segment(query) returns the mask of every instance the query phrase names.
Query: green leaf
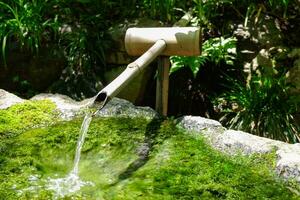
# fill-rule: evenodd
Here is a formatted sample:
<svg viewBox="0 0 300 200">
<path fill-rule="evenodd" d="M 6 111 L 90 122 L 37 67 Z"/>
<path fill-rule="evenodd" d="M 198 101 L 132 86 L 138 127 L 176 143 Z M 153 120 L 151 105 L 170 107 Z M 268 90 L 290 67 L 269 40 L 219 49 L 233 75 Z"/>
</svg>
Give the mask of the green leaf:
<svg viewBox="0 0 300 200">
<path fill-rule="evenodd" d="M 6 56 L 6 49 L 7 35 L 5 35 L 2 42 L 2 55 L 5 69 L 7 69 Z"/>
</svg>

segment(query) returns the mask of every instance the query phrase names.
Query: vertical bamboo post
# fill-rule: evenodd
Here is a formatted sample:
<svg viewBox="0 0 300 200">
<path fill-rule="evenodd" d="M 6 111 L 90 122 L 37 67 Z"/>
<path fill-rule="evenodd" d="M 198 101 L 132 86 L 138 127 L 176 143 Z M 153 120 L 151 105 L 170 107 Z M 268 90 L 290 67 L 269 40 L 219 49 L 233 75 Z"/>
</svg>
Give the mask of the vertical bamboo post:
<svg viewBox="0 0 300 200">
<path fill-rule="evenodd" d="M 168 106 L 168 100 L 169 80 L 169 74 L 170 64 L 169 57 L 165 57 L 161 56 L 158 60 L 157 80 L 156 91 L 156 111 L 163 116 L 167 116 Z"/>
</svg>

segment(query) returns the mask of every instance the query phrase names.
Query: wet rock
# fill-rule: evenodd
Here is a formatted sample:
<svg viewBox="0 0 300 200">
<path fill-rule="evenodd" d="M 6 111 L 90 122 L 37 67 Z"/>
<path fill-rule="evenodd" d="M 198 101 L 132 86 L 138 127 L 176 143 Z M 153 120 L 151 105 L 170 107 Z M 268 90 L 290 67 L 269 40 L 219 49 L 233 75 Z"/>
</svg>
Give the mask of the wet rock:
<svg viewBox="0 0 300 200">
<path fill-rule="evenodd" d="M 4 109 L 8 108 L 13 105 L 15 104 L 24 102 L 25 100 L 20 98 L 17 96 L 4 90 L 0 89 L 0 109 Z"/>
<path fill-rule="evenodd" d="M 143 117 L 148 119 L 152 119 L 158 117 L 158 113 L 151 108 L 149 107 L 144 107 L 134 106 L 133 104 L 126 100 L 117 98 L 113 98 L 104 108 L 97 113 L 97 116 L 112 117 L 128 117 L 132 118 L 137 117 Z"/>
</svg>

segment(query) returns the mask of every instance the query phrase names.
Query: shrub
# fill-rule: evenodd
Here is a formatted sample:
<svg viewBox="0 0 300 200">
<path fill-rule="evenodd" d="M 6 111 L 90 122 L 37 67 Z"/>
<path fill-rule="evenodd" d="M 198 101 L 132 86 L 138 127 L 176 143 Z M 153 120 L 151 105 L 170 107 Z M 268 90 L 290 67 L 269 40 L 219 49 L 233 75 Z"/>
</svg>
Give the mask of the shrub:
<svg viewBox="0 0 300 200">
<path fill-rule="evenodd" d="M 5 67 L 6 67 L 6 50 L 7 44 L 11 43 L 16 42 L 16 46 L 21 49 L 28 50 L 32 52 L 38 52 L 39 49 L 43 40 L 47 39 L 52 31 L 55 31 L 56 25 L 55 19 L 50 18 L 46 17 L 50 4 L 42 1 L 32 1 L 14 0 L 7 3 L 0 1 L 0 37 L 2 45 L 2 49 L 1 49 Z"/>
<path fill-rule="evenodd" d="M 266 76 L 262 75 L 258 76 L 256 75 L 251 78 L 248 85 L 246 85 L 236 80 L 233 80 L 233 86 L 230 91 L 223 94 L 219 101 L 228 102 L 231 106 L 223 111 L 223 116 L 221 119 L 228 127 L 249 132 L 253 134 L 274 139 L 276 139 L 292 143 L 295 143 L 300 141 L 299 127 L 294 120 L 293 115 L 297 110 L 297 106 L 300 100 L 294 95 L 289 93 L 290 86 L 287 82 L 285 76 Z"/>
<path fill-rule="evenodd" d="M 218 37 L 216 38 L 212 38 L 204 42 L 202 46 L 202 54 L 199 56 L 190 57 L 188 56 L 171 56 L 170 59 L 172 65 L 170 70 L 170 74 L 171 74 L 180 69 L 184 67 L 189 67 L 193 73 L 193 74 L 195 78 L 197 74 L 201 67 L 204 66 L 207 61 L 209 61 L 218 65 L 223 61 L 228 65 L 233 65 L 234 63 L 236 52 L 236 39 L 233 37 L 226 38 L 222 37 Z"/>
</svg>

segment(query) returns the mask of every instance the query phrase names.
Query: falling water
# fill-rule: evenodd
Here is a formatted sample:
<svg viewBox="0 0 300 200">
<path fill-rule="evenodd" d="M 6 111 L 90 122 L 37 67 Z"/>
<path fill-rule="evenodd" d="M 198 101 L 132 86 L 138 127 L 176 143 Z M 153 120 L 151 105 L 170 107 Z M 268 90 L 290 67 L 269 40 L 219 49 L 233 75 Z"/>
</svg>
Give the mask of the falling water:
<svg viewBox="0 0 300 200">
<path fill-rule="evenodd" d="M 91 113 L 87 113 L 85 116 L 85 117 L 81 126 L 80 134 L 78 140 L 77 144 L 75 157 L 74 161 L 74 165 L 73 169 L 71 173 L 78 175 L 78 167 L 80 159 L 81 151 L 89 126 L 92 119 L 92 115 Z"/>
<path fill-rule="evenodd" d="M 102 102 L 99 108 L 94 112 L 87 112 L 82 123 L 79 136 L 77 143 L 76 151 L 75 155 L 73 168 L 72 170 L 66 177 L 62 178 L 54 178 L 56 179 L 50 178 L 48 180 L 47 189 L 55 192 L 55 198 L 61 198 L 70 194 L 74 193 L 79 190 L 84 186 L 91 186 L 95 185 L 92 182 L 80 180 L 79 173 L 79 165 L 81 153 L 81 149 L 82 149 L 87 132 L 93 116 L 94 116 L 102 109 L 106 102 Z"/>
<path fill-rule="evenodd" d="M 78 173 L 79 173 L 79 169 L 78 168 L 80 159 L 81 151 L 90 123 L 92 119 L 92 115 L 91 113 L 87 113 L 82 123 L 78 140 L 76 150 L 73 169 L 72 170 L 66 177 L 53 179 L 49 178 L 48 182 L 47 189 L 52 190 L 55 192 L 55 197 L 63 197 L 69 194 L 71 194 L 79 190 L 80 190 L 81 187 L 89 185 L 93 185 L 93 183 L 91 182 L 85 182 L 81 180 L 80 179 Z"/>
</svg>

